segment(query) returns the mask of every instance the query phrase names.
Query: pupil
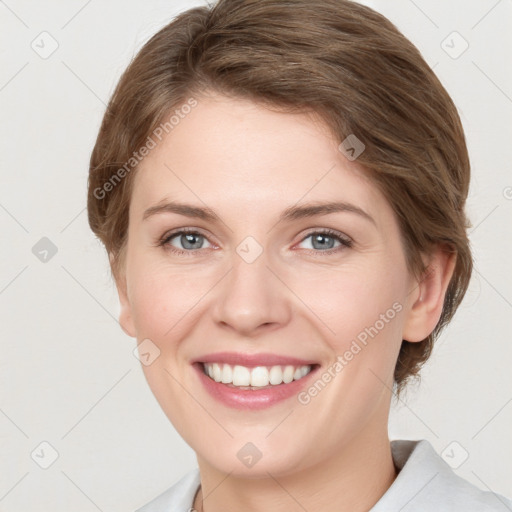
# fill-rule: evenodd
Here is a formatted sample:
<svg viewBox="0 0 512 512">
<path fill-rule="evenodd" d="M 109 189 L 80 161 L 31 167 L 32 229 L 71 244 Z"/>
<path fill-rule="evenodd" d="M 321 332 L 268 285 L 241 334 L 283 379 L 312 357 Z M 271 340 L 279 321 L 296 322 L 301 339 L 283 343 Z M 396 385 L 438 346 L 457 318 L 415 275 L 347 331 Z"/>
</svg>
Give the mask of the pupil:
<svg viewBox="0 0 512 512">
<path fill-rule="evenodd" d="M 329 249 L 333 248 L 334 240 L 333 238 L 325 235 L 319 234 L 314 237 L 313 242 L 313 247 L 316 248 L 325 249 Z M 320 243 L 319 247 L 315 247 L 315 243 Z"/>
<path fill-rule="evenodd" d="M 185 234 L 187 235 L 182 235 L 182 243 L 183 247 L 189 249 L 198 248 L 198 247 L 194 247 L 194 243 L 197 243 L 197 238 L 198 240 L 199 235 L 193 234 Z M 199 247 L 200 248 L 201 243 Z"/>
</svg>

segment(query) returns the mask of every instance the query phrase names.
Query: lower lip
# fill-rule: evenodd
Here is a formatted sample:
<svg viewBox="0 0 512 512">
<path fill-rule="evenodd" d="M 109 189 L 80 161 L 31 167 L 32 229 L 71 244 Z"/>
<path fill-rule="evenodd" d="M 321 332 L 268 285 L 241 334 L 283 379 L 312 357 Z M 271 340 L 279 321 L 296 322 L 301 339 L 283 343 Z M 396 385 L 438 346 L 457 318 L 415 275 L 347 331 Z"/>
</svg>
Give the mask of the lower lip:
<svg viewBox="0 0 512 512">
<path fill-rule="evenodd" d="M 295 396 L 306 387 L 312 375 L 315 374 L 319 367 L 315 366 L 307 375 L 298 380 L 295 380 L 287 384 L 282 384 L 266 388 L 251 390 L 246 390 L 233 387 L 215 381 L 205 374 L 201 363 L 195 363 L 193 366 L 199 375 L 199 378 L 208 392 L 216 399 L 229 407 L 248 410 L 258 410 L 266 408 Z"/>
</svg>

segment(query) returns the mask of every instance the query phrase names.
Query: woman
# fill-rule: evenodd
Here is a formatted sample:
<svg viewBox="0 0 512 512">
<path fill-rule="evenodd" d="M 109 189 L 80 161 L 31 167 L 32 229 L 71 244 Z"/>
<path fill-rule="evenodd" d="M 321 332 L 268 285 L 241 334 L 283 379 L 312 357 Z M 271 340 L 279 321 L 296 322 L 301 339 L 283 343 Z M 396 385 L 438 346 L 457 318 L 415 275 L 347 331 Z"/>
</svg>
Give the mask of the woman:
<svg viewBox="0 0 512 512">
<path fill-rule="evenodd" d="M 429 357 L 435 338 L 453 316 L 467 289 L 472 268 L 464 208 L 469 186 L 469 161 L 460 120 L 451 99 L 416 49 L 384 18 L 369 8 L 344 0 L 221 0 L 214 6 L 188 10 L 159 32 L 142 49 L 122 77 L 109 104 L 91 159 L 88 204 L 90 226 L 107 248 L 121 303 L 120 324 L 125 332 L 138 340 L 140 356 L 148 383 L 171 423 L 196 453 L 199 467 L 140 511 L 319 510 L 353 511 L 429 510 L 505 510 L 512 505 L 505 497 L 482 491 L 456 476 L 427 442 L 389 441 L 387 426 L 391 396 L 401 391 Z"/>
</svg>

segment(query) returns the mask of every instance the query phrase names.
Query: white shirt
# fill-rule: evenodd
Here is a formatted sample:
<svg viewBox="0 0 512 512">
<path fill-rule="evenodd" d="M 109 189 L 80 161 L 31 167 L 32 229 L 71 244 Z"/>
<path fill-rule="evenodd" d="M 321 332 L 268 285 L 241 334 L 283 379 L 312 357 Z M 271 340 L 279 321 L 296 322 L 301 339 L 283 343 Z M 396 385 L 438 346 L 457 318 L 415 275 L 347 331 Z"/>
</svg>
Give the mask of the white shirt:
<svg viewBox="0 0 512 512">
<path fill-rule="evenodd" d="M 399 440 L 391 442 L 392 457 L 399 472 L 393 484 L 369 512 L 508 512 L 512 512 L 512 501 L 498 494 L 481 490 L 455 474 L 448 464 L 437 454 L 430 443 L 426 440 L 416 441 Z M 136 512 L 190 512 L 193 506 L 193 501 L 200 484 L 199 470 L 195 469 L 187 474 L 173 486 Z"/>
</svg>

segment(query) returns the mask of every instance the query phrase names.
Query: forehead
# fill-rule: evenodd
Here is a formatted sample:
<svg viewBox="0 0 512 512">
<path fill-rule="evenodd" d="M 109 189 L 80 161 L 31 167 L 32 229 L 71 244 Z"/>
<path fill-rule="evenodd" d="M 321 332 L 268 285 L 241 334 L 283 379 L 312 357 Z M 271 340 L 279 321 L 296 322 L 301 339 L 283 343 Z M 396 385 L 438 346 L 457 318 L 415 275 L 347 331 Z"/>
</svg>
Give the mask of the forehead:
<svg viewBox="0 0 512 512">
<path fill-rule="evenodd" d="M 280 211 L 287 206 L 303 201 L 322 201 L 349 200 L 370 211 L 386 206 L 386 201 L 362 169 L 354 162 L 349 161 L 338 149 L 338 143 L 318 116 L 306 113 L 285 113 L 271 110 L 251 101 L 215 95 L 197 98 L 198 104 L 164 137 L 141 163 L 135 176 L 131 208 L 140 211 L 166 198 L 206 203 L 211 208 L 228 206 L 251 216 L 251 208 Z"/>
</svg>

